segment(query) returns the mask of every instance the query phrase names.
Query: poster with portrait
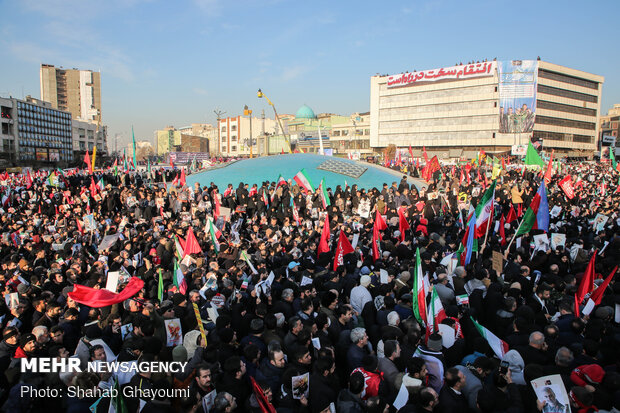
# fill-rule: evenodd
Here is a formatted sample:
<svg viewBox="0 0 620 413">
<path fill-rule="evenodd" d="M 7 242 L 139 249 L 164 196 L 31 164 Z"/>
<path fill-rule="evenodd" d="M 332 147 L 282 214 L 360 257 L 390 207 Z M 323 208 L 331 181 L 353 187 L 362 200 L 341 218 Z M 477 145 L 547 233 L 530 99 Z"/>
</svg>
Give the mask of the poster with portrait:
<svg viewBox="0 0 620 413">
<path fill-rule="evenodd" d="M 217 394 L 216 390 L 212 390 L 211 392 L 207 394 L 202 398 L 202 402 L 203 410 L 206 412 L 210 412 L 213 410 L 215 399 Z"/>
<path fill-rule="evenodd" d="M 515 60 L 511 61 L 500 61 L 497 66 L 498 70 L 499 86 L 499 133 L 527 133 L 532 132 L 535 122 L 536 100 L 538 69 L 538 62 L 531 60 Z"/>
<path fill-rule="evenodd" d="M 551 247 L 554 251 L 558 246 L 560 246 L 564 247 L 566 243 L 566 234 L 556 233 L 552 233 L 551 236 Z"/>
<path fill-rule="evenodd" d="M 293 398 L 299 400 L 303 396 L 308 397 L 309 391 L 309 373 L 305 373 L 305 374 L 297 376 L 293 376 L 291 379 L 292 383 L 292 390 Z"/>
<path fill-rule="evenodd" d="M 567 392 L 560 374 L 555 375 L 546 376 L 533 380 L 530 382 L 537 396 L 537 398 L 543 405 L 542 413 L 570 413 L 571 410 Z"/>
<path fill-rule="evenodd" d="M 83 216 L 84 228 L 85 231 L 94 231 L 96 228 L 95 222 L 93 214 L 90 214 Z"/>
<path fill-rule="evenodd" d="M 182 344 L 182 333 L 180 321 L 177 317 L 173 319 L 165 320 L 164 321 L 166 329 L 167 347 L 174 347 L 178 345 Z"/>
<path fill-rule="evenodd" d="M 598 213 L 595 218 L 593 223 L 594 227 L 594 228 L 597 233 L 603 230 L 609 218 L 609 217 L 600 213 Z"/>
<path fill-rule="evenodd" d="M 121 332 L 122 340 L 126 340 L 125 339 L 133 330 L 133 324 L 131 323 L 127 323 L 129 324 L 122 325 L 120 330 Z"/>
</svg>

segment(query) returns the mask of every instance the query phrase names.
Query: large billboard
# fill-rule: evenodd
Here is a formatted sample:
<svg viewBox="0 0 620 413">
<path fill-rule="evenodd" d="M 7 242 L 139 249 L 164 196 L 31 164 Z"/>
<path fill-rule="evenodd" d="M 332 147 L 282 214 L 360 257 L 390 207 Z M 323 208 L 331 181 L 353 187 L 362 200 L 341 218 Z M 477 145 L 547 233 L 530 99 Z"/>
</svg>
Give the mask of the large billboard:
<svg viewBox="0 0 620 413">
<path fill-rule="evenodd" d="M 532 132 L 535 120 L 538 62 L 530 60 L 515 60 L 513 61 L 502 61 L 498 62 L 500 122 L 499 133 L 523 133 Z"/>
<path fill-rule="evenodd" d="M 495 72 L 496 62 L 492 61 L 466 65 L 462 65 L 416 72 L 403 73 L 395 75 L 388 76 L 387 83 L 388 88 L 411 85 L 416 83 L 429 82 L 451 79 L 466 79 L 485 76 L 493 76 Z"/>
</svg>

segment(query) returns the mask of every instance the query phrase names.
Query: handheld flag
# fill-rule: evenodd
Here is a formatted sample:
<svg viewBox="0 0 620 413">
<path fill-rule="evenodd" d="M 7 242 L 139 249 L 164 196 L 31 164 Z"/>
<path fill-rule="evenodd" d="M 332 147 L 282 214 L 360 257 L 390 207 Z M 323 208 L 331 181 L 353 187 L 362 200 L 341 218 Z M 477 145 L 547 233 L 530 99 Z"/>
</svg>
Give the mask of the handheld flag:
<svg viewBox="0 0 620 413">
<path fill-rule="evenodd" d="M 478 323 L 470 316 L 472 322 L 480 334 L 488 343 L 498 358 L 502 360 L 504 356 L 509 350 L 508 344 L 499 338 L 494 334 L 486 328 Z"/>
<path fill-rule="evenodd" d="M 306 172 L 305 169 L 303 169 L 297 173 L 294 177 L 295 182 L 302 188 L 306 191 L 313 193 L 314 189 L 311 182 L 309 177 Z"/>
<path fill-rule="evenodd" d="M 328 243 L 330 236 L 329 215 L 327 214 L 326 213 L 324 225 L 320 240 L 317 251 L 317 258 L 322 253 L 329 252 L 329 248 Z"/>
<path fill-rule="evenodd" d="M 548 203 L 546 194 L 545 185 L 543 179 L 535 196 L 525 214 L 522 222 L 515 236 L 515 238 L 521 235 L 529 233 L 530 230 L 535 229 L 539 229 L 548 232 L 549 228 L 549 220 L 550 220 Z"/>
<path fill-rule="evenodd" d="M 421 258 L 419 247 L 416 250 L 416 264 L 414 268 L 413 288 L 412 295 L 412 308 L 415 318 L 423 325 L 427 325 L 426 298 L 426 291 L 422 273 Z"/>
<path fill-rule="evenodd" d="M 342 230 L 341 230 L 339 235 L 339 239 L 334 260 L 333 269 L 335 272 L 338 267 L 344 264 L 343 257 L 346 255 L 354 252 L 354 250 L 348 239 Z"/>
</svg>

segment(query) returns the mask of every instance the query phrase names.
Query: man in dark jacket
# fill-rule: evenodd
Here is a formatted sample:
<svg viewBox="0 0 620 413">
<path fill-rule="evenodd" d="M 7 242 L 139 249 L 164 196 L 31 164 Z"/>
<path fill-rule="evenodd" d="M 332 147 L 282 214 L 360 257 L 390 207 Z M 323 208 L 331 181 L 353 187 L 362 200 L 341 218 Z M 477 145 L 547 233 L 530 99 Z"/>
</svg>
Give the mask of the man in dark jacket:
<svg viewBox="0 0 620 413">
<path fill-rule="evenodd" d="M 335 368 L 334 360 L 330 357 L 322 357 L 317 360 L 315 364 L 314 371 L 310 378 L 309 399 L 310 405 L 313 406 L 321 404 L 323 400 L 327 401 L 329 403 L 334 402 L 335 404 L 338 395 L 337 390 L 339 386 L 338 380 L 333 375 Z"/>
<path fill-rule="evenodd" d="M 229 393 L 234 396 L 237 400 L 247 400 L 250 396 L 252 392 L 245 376 L 246 370 L 246 364 L 237 356 L 228 359 L 224 364 L 224 373 L 220 383 L 217 387 L 218 391 L 224 391 Z"/>
<path fill-rule="evenodd" d="M 274 395 L 278 394 L 280 390 L 282 376 L 286 368 L 286 363 L 285 356 L 281 348 L 274 346 L 268 353 L 268 357 L 263 360 L 257 374 L 257 379 L 265 381 L 270 387 Z"/>
<path fill-rule="evenodd" d="M 462 372 L 455 368 L 446 369 L 444 384 L 439 395 L 439 401 L 438 410 L 440 413 L 463 412 L 467 411 L 468 407 L 467 400 L 462 392 L 466 382 L 465 376 Z"/>
</svg>

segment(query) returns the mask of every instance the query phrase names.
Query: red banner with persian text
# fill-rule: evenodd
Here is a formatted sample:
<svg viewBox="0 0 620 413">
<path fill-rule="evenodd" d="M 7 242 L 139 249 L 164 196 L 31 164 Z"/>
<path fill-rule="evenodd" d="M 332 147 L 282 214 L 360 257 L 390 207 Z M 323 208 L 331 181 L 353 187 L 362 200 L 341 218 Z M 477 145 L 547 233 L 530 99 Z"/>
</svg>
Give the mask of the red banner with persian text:
<svg viewBox="0 0 620 413">
<path fill-rule="evenodd" d="M 496 61 L 487 62 L 455 66 L 444 68 L 435 69 L 418 72 L 405 73 L 388 76 L 387 85 L 388 88 L 403 86 L 424 82 L 431 82 L 450 79 L 465 79 L 486 76 L 492 76 L 496 71 Z"/>
<path fill-rule="evenodd" d="M 571 176 L 569 175 L 568 175 L 558 183 L 560 187 L 564 192 L 569 199 L 573 199 L 575 195 Z"/>
</svg>

